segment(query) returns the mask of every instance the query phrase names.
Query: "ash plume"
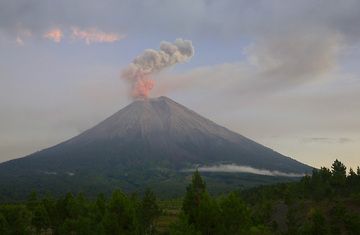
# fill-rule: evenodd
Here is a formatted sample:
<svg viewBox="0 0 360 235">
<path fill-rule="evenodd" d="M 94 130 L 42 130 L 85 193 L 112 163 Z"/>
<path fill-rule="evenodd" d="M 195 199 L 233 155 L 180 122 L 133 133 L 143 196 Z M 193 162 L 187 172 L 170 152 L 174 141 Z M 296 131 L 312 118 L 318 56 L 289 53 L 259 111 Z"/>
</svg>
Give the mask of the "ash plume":
<svg viewBox="0 0 360 235">
<path fill-rule="evenodd" d="M 190 40 L 176 39 L 174 43 L 167 42 L 165 41 L 161 42 L 159 50 L 149 49 L 145 50 L 142 54 L 135 58 L 122 72 L 122 78 L 126 80 L 130 83 L 131 87 L 131 91 L 130 95 L 135 99 L 140 98 L 147 98 L 155 83 L 153 79 L 153 75 L 168 67 L 169 67 L 178 63 L 183 63 L 188 61 L 194 54 L 194 49 Z"/>
</svg>

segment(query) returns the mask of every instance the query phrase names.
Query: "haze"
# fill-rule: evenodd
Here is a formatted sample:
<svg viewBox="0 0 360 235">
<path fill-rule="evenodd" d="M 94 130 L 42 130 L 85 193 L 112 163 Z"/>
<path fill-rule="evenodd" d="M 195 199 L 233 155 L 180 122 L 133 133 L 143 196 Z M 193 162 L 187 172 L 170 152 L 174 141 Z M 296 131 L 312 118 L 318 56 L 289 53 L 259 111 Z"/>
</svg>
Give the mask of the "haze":
<svg viewBox="0 0 360 235">
<path fill-rule="evenodd" d="M 350 167 L 360 165 L 360 72 L 358 64 L 360 57 L 360 2 L 349 0 L 339 2 L 334 0 L 306 1 L 213 1 L 209 0 L 185 1 L 138 0 L 134 1 L 52 1 L 14 0 L 0 2 L 0 161 L 17 158 L 61 142 L 89 128 L 131 102 L 128 91 L 128 85 L 120 76 L 122 70 L 146 49 L 158 49 L 162 41 L 174 42 L 178 38 L 190 40 L 196 51 L 190 62 L 169 68 L 154 77 L 156 84 L 149 97 L 168 96 L 216 122 L 290 157 L 316 167 L 329 166 L 336 157 Z"/>
</svg>

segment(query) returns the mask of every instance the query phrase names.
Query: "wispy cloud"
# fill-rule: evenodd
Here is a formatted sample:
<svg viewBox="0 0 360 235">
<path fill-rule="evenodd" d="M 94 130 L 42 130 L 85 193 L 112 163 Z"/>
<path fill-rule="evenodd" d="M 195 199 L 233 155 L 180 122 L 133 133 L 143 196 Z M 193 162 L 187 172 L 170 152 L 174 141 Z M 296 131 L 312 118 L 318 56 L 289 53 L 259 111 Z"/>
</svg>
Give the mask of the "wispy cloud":
<svg viewBox="0 0 360 235">
<path fill-rule="evenodd" d="M 77 27 L 72 27 L 71 30 L 72 31 L 71 38 L 75 40 L 81 40 L 85 41 L 86 44 L 97 43 L 111 43 L 125 38 L 127 36 L 123 35 L 120 35 L 116 33 L 106 33 L 96 28 L 81 29 Z"/>
<path fill-rule="evenodd" d="M 338 141 L 338 143 L 346 143 L 354 141 L 353 140 L 349 138 L 339 138 Z"/>
<path fill-rule="evenodd" d="M 16 40 L 15 40 L 17 45 L 22 46 L 24 45 L 24 43 L 23 39 L 19 36 L 17 36 Z"/>
<path fill-rule="evenodd" d="M 237 173 L 247 173 L 260 175 L 273 176 L 294 177 L 301 177 L 305 175 L 306 174 L 289 173 L 277 171 L 272 171 L 264 169 L 259 169 L 248 166 L 245 166 L 233 164 L 220 164 L 216 165 L 208 166 L 203 166 L 196 168 L 201 172 L 216 172 Z M 188 169 L 184 171 L 193 171 L 196 169 Z"/>
<path fill-rule="evenodd" d="M 26 29 L 20 26 L 18 26 L 16 39 L 15 41 L 17 45 L 21 46 L 25 45 L 25 38 L 28 38 L 32 36 L 32 32 L 28 29 Z"/>
<path fill-rule="evenodd" d="M 112 43 L 124 39 L 127 35 L 121 35 L 117 33 L 111 32 L 105 32 L 95 27 L 83 29 L 76 27 L 65 28 L 53 27 L 43 33 L 37 32 L 33 33 L 28 29 L 18 26 L 15 42 L 21 46 L 25 45 L 25 39 L 30 38 L 28 37 L 34 36 L 34 38 L 39 38 L 41 37 L 52 41 L 56 43 L 59 43 L 65 40 L 73 40 L 82 41 L 89 45 L 93 43 Z"/>
<path fill-rule="evenodd" d="M 325 143 L 330 144 L 335 143 L 339 143 L 341 144 L 350 142 L 354 141 L 352 139 L 344 137 L 340 138 L 336 138 L 322 137 L 307 137 L 302 139 L 302 142 L 307 143 Z"/>
<path fill-rule="evenodd" d="M 59 28 L 54 28 L 46 32 L 43 36 L 43 37 L 53 41 L 57 43 L 60 43 L 62 39 L 63 35 L 63 33 L 61 29 Z"/>
</svg>

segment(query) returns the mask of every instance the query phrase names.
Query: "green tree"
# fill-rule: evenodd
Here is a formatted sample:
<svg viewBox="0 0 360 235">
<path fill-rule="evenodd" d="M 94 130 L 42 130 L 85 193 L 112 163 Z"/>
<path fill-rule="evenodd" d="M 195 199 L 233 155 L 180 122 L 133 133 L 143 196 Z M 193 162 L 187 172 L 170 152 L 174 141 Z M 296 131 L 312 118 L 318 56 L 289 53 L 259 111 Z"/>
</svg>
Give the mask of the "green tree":
<svg viewBox="0 0 360 235">
<path fill-rule="evenodd" d="M 59 224 L 60 226 L 60 216 L 57 209 L 57 202 L 54 198 L 49 195 L 46 196 L 46 197 L 42 199 L 42 203 L 46 210 L 49 220 L 51 230 L 54 231 L 55 234 L 58 229 Z"/>
<path fill-rule="evenodd" d="M 100 229 L 101 231 L 100 225 L 105 215 L 106 211 L 107 207 L 106 209 L 107 204 L 106 199 L 104 194 L 99 194 L 96 199 L 93 210 L 93 213 L 91 214 L 93 219 L 93 222 L 97 224 L 99 230 Z"/>
<path fill-rule="evenodd" d="M 239 196 L 234 193 L 230 193 L 227 197 L 223 198 L 220 202 L 221 216 L 221 223 L 224 227 L 226 231 L 226 234 L 246 234 L 251 225 L 251 214 L 250 210 L 247 206 L 241 199 Z"/>
<path fill-rule="evenodd" d="M 139 214 L 140 214 L 140 223 L 144 234 L 154 234 L 155 232 L 155 220 L 160 216 L 161 212 L 161 211 L 157 202 L 156 195 L 149 189 L 147 189 L 141 202 Z"/>
<path fill-rule="evenodd" d="M 220 210 L 217 201 L 212 198 L 208 193 L 206 189 L 206 185 L 199 172 L 196 170 L 193 175 L 191 184 L 187 187 L 186 194 L 184 199 L 182 208 L 185 215 L 187 216 L 189 224 L 195 226 L 193 227 L 202 233 L 200 234 L 219 234 L 221 223 L 219 223 L 220 215 Z"/>
<path fill-rule="evenodd" d="M 38 197 L 36 192 L 32 192 L 29 196 L 26 202 L 26 205 L 29 210 L 32 211 L 38 206 L 39 202 Z"/>
<path fill-rule="evenodd" d="M 221 234 L 222 227 L 223 227 L 221 223 L 219 223 L 220 221 L 220 210 L 217 201 L 211 197 L 206 193 L 203 196 L 196 214 L 196 220 L 195 227 L 203 234 Z"/>
<path fill-rule="evenodd" d="M 187 216 L 188 216 L 189 222 L 190 224 L 196 222 L 197 213 L 200 206 L 201 201 L 207 192 L 206 191 L 206 185 L 197 169 L 193 174 L 191 183 L 186 189 L 186 193 L 183 202 L 182 209 Z"/>
<path fill-rule="evenodd" d="M 0 215 L 1 213 L 5 217 L 8 224 L 8 228 L 10 229 L 12 235 L 13 234 L 28 234 L 30 233 L 31 223 L 31 214 L 29 210 L 23 205 L 2 205 L 0 208 Z"/>
<path fill-rule="evenodd" d="M 297 205 L 295 206 L 289 207 L 288 211 L 287 212 L 287 221 L 286 221 L 288 229 L 287 234 L 292 235 L 298 234 L 299 227 L 300 227 L 302 222 L 301 218 L 302 219 L 299 215 L 299 211 L 303 208 L 302 205 Z"/>
<path fill-rule="evenodd" d="M 312 197 L 313 198 L 318 201 L 322 200 L 325 196 L 326 197 L 332 196 L 333 192 L 332 183 L 333 173 L 329 169 L 325 167 L 322 167 L 318 170 L 314 169 L 313 172 L 308 190 L 306 191 L 310 194 L 308 196 Z"/>
<path fill-rule="evenodd" d="M 201 232 L 197 230 L 193 224 L 190 224 L 189 225 L 187 216 L 183 213 L 180 213 L 178 220 L 170 225 L 169 232 L 170 235 L 201 235 Z"/>
<path fill-rule="evenodd" d="M 350 187 L 354 187 L 356 183 L 358 177 L 354 170 L 351 167 L 349 170 L 349 174 L 346 178 L 347 185 Z"/>
<path fill-rule="evenodd" d="M 333 206 L 330 211 L 329 215 L 330 221 L 330 225 L 331 233 L 334 234 L 342 234 L 343 220 L 346 213 L 346 208 L 342 202 L 336 201 L 332 203 L 333 205 Z"/>
<path fill-rule="evenodd" d="M 321 180 L 324 182 L 328 182 L 330 181 L 332 176 L 332 172 L 330 171 L 331 170 L 325 167 L 321 167 L 319 171 L 319 175 Z"/>
<path fill-rule="evenodd" d="M 4 214 L 0 213 L 0 234 L 5 235 L 6 235 L 10 234 L 10 229 L 8 223 L 6 219 L 3 215 Z"/>
<path fill-rule="evenodd" d="M 113 193 L 108 205 L 106 213 L 104 217 L 103 226 L 105 230 L 106 234 L 134 234 L 137 229 L 136 225 L 136 221 L 135 210 L 134 206 L 126 195 L 120 191 L 116 189 Z"/>
<path fill-rule="evenodd" d="M 100 233 L 96 230 L 94 225 L 90 219 L 90 218 L 82 216 L 79 217 L 75 219 L 65 219 L 64 223 L 61 226 L 59 230 L 59 234 L 67 234 L 86 235 L 95 235 Z"/>
<path fill-rule="evenodd" d="M 334 186 L 342 186 L 345 184 L 346 176 L 346 166 L 338 160 L 336 159 L 332 165 L 332 182 Z"/>
<path fill-rule="evenodd" d="M 325 218 L 323 214 L 319 209 L 314 209 L 314 208 L 310 210 L 309 215 L 309 219 L 307 223 L 305 225 L 300 233 L 304 234 L 315 235 L 324 235 L 329 234 L 329 228 L 326 222 Z"/>
<path fill-rule="evenodd" d="M 62 223 L 68 218 L 74 218 L 75 216 L 75 214 L 73 208 L 74 201 L 74 197 L 72 193 L 67 193 L 65 197 L 63 198 L 58 199 L 56 202 L 56 211 L 60 220 L 59 222 Z"/>
<path fill-rule="evenodd" d="M 50 220 L 47 212 L 44 205 L 42 204 L 38 204 L 33 210 L 33 214 L 31 222 L 34 227 L 35 227 L 38 234 L 41 234 L 42 231 L 47 229 L 50 225 Z"/>
<path fill-rule="evenodd" d="M 359 234 L 360 228 L 360 215 L 357 213 L 353 213 L 355 212 L 348 211 L 344 216 L 344 221 L 346 229 L 349 234 L 354 235 Z"/>
<path fill-rule="evenodd" d="M 351 177 L 355 177 L 357 175 L 351 167 L 349 169 L 349 176 Z"/>
</svg>

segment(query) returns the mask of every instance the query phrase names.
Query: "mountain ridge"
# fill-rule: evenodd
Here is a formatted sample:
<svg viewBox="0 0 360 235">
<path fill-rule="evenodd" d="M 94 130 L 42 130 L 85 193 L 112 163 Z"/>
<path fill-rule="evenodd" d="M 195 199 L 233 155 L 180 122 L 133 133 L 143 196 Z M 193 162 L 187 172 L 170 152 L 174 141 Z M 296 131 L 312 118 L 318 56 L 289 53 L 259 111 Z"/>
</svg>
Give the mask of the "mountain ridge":
<svg viewBox="0 0 360 235">
<path fill-rule="evenodd" d="M 47 188 L 51 181 L 47 181 L 49 177 L 61 181 L 61 176 L 70 176 L 74 179 L 84 181 L 91 178 L 96 181 L 100 179 L 101 183 L 113 187 L 127 187 L 131 190 L 145 186 L 147 181 L 156 182 L 160 179 L 173 179 L 184 173 L 183 170 L 202 165 L 234 164 L 272 171 L 301 174 L 310 173 L 313 168 L 276 152 L 269 148 L 215 123 L 180 104 L 166 97 L 155 98 L 135 101 L 120 110 L 93 127 L 76 136 L 54 146 L 34 153 L 24 157 L 6 162 L 0 164 L 0 176 L 5 179 L 11 177 L 27 182 L 26 178 L 34 179 L 32 183 Z M 95 187 L 96 183 L 86 182 L 91 187 Z M 40 182 L 47 182 L 45 186 Z"/>
</svg>

